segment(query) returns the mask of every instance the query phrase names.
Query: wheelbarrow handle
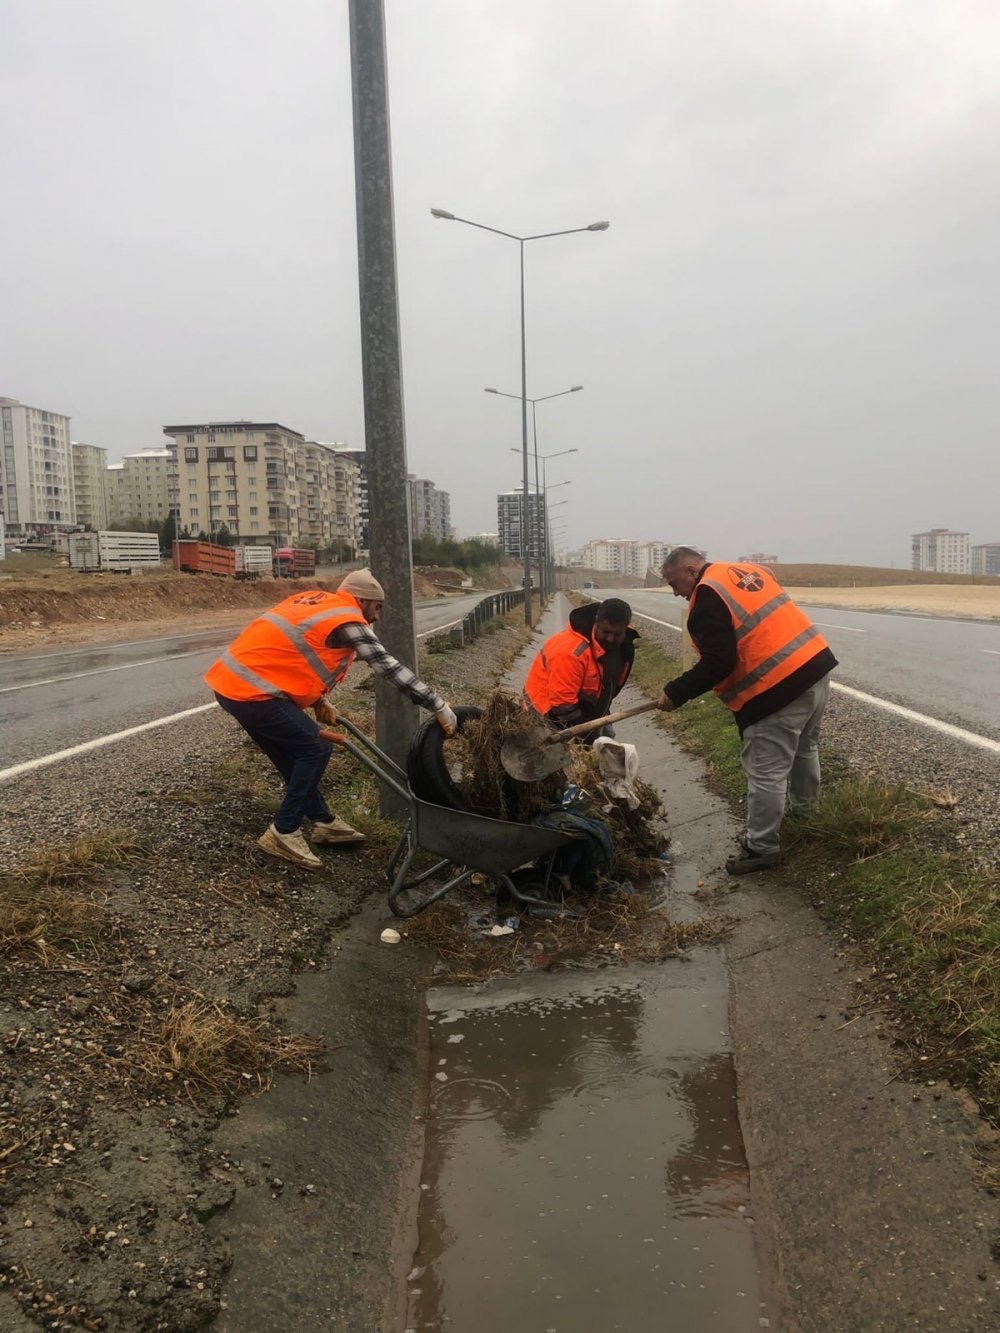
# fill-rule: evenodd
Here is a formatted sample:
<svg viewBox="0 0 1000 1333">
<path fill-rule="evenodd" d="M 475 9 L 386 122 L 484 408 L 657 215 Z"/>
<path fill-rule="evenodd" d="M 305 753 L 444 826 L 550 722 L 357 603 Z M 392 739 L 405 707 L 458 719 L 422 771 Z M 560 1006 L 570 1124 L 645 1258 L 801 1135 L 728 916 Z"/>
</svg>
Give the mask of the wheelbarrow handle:
<svg viewBox="0 0 1000 1333">
<path fill-rule="evenodd" d="M 585 722 L 577 724 L 556 732 L 542 741 L 543 745 L 559 744 L 566 740 L 585 734 L 593 730 L 654 710 L 657 706 L 656 702 L 651 701 L 622 710 Z"/>
</svg>

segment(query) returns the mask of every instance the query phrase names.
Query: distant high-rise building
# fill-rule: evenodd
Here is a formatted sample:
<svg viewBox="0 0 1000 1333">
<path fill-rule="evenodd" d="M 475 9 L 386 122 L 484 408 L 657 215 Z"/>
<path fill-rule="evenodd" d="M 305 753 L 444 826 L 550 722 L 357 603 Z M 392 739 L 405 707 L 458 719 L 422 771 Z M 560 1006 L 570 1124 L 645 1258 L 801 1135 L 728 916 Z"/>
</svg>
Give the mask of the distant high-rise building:
<svg viewBox="0 0 1000 1333">
<path fill-rule="evenodd" d="M 324 548 L 337 545 L 355 554 L 361 547 L 360 478 L 362 469 L 349 452 L 335 445 L 318 442 L 306 442 L 302 448 L 304 464 L 300 478 L 302 485 L 300 493 L 299 526 L 301 538 Z"/>
<path fill-rule="evenodd" d="M 969 533 L 940 528 L 912 535 L 912 569 L 957 574 L 969 574 L 971 565 L 971 555 Z"/>
<path fill-rule="evenodd" d="M 336 444 L 334 448 L 337 453 L 357 464 L 359 471 L 359 502 L 360 546 L 366 553 L 370 547 L 368 490 L 366 453 L 364 449 L 356 449 Z"/>
<path fill-rule="evenodd" d="M 1000 576 L 1000 541 L 977 544 L 971 547 L 971 573 L 981 575 Z"/>
<path fill-rule="evenodd" d="M 514 491 L 497 494 L 498 523 L 498 542 L 501 549 L 515 560 L 524 560 L 524 548 L 522 544 L 522 518 L 523 502 L 522 491 Z M 543 494 L 529 491 L 526 522 L 528 553 L 530 561 L 538 562 L 541 548 L 544 543 L 545 503 Z"/>
<path fill-rule="evenodd" d="M 169 449 L 156 446 L 125 455 L 111 476 L 106 475 L 105 490 L 110 522 L 163 523 L 169 515 L 169 494 L 173 455 Z"/>
<path fill-rule="evenodd" d="M 739 560 L 742 562 L 766 566 L 779 563 L 779 557 L 776 555 L 757 552 L 739 556 Z"/>
<path fill-rule="evenodd" d="M 411 476 L 409 478 L 411 533 L 413 537 L 429 536 L 442 541 L 450 539 L 451 534 L 450 507 L 450 494 L 439 490 L 432 481 Z"/>
<path fill-rule="evenodd" d="M 596 539 L 586 544 L 582 552 L 582 565 L 587 568 L 644 578 L 650 569 L 658 571 L 664 560 L 676 543 L 622 539 Z"/>
<path fill-rule="evenodd" d="M 107 448 L 79 442 L 72 442 L 73 476 L 77 523 L 95 530 L 105 529 L 109 523 L 106 492 Z"/>
<path fill-rule="evenodd" d="M 20 534 L 39 528 L 72 527 L 77 522 L 69 416 L 29 406 L 9 397 L 0 397 L 0 509 L 9 531 Z"/>
</svg>

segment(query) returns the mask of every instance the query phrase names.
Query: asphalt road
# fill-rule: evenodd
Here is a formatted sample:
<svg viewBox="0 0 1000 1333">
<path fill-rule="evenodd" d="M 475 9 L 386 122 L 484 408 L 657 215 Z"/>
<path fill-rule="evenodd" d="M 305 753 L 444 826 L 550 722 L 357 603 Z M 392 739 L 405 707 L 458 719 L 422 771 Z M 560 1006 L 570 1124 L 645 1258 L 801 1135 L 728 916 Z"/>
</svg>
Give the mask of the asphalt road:
<svg viewBox="0 0 1000 1333">
<path fill-rule="evenodd" d="M 841 664 L 834 678 L 841 683 L 1000 741 L 1000 624 L 986 622 L 831 608 L 800 603 L 823 633 Z M 599 598 L 625 595 L 635 611 L 679 628 L 683 600 L 655 589 L 594 589 L 588 595 Z"/>
<path fill-rule="evenodd" d="M 234 638 L 237 630 L 229 628 L 65 650 L 18 654 L 0 659 L 0 718 L 3 740 L 0 779 L 7 768 L 207 703 L 211 699 L 201 677 L 222 648 Z M 487 594 L 479 590 L 471 595 L 418 605 L 416 612 L 418 637 L 460 619 Z M 170 746 L 170 728 L 150 733 L 154 745 Z"/>
</svg>

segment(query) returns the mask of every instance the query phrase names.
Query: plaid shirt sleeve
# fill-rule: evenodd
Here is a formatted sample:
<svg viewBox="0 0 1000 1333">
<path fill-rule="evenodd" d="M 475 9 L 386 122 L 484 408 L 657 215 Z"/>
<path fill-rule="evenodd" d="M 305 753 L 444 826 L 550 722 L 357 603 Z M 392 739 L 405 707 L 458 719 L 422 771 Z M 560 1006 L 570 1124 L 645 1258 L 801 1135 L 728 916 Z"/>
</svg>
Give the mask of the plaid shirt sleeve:
<svg viewBox="0 0 1000 1333">
<path fill-rule="evenodd" d="M 394 686 L 402 692 L 408 694 L 414 703 L 435 713 L 445 706 L 445 702 L 431 687 L 421 680 L 409 669 L 388 653 L 384 646 L 369 626 L 356 623 L 350 623 L 334 629 L 327 641 L 329 647 L 352 647 L 358 658 L 379 674 L 389 679 Z"/>
</svg>

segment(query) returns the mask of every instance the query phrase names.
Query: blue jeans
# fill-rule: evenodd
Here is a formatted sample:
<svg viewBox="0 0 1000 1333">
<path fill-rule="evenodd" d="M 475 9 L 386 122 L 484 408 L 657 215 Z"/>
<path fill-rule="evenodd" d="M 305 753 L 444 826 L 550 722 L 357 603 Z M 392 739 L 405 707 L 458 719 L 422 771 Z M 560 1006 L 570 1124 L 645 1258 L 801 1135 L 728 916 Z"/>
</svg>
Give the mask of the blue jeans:
<svg viewBox="0 0 1000 1333">
<path fill-rule="evenodd" d="M 274 828 L 281 833 L 297 831 L 305 818 L 322 823 L 334 817 L 318 789 L 333 750 L 332 743 L 320 738 L 318 724 L 301 709 L 285 697 L 259 701 L 236 701 L 216 693 L 218 704 L 235 719 L 278 771 L 285 783 L 285 795 L 274 818 Z"/>
</svg>

